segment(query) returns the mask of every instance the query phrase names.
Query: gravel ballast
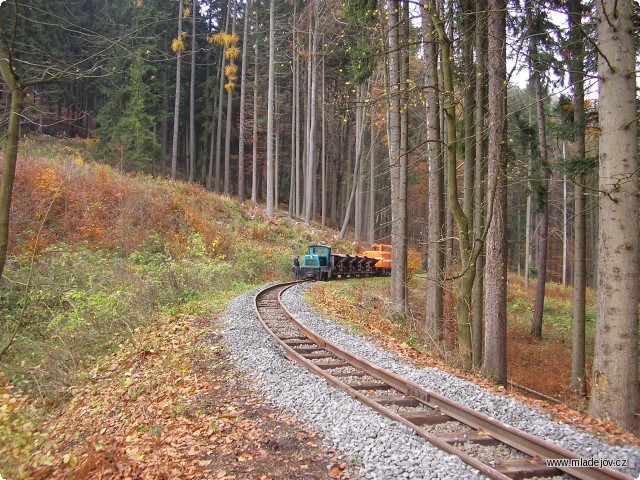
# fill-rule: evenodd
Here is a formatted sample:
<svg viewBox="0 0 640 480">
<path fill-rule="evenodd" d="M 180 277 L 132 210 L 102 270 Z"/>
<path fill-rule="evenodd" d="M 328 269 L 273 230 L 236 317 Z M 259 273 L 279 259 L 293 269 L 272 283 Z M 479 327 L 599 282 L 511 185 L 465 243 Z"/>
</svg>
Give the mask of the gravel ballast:
<svg viewBox="0 0 640 480">
<path fill-rule="evenodd" d="M 322 432 L 344 462 L 360 464 L 359 479 L 472 479 L 484 477 L 456 457 L 439 450 L 417 436 L 407 427 L 394 423 L 326 383 L 324 379 L 289 361 L 257 320 L 253 304 L 254 290 L 234 299 L 223 316 L 222 331 L 234 359 L 240 368 L 251 373 L 256 380 L 256 388 L 260 389 L 272 405 L 288 410 L 299 420 Z M 283 296 L 283 303 L 297 319 L 322 336 L 346 350 L 429 389 L 527 432 L 566 448 L 585 458 L 597 457 L 610 460 L 626 459 L 629 465 L 621 470 L 635 478 L 640 471 L 640 449 L 604 444 L 589 434 L 576 430 L 565 424 L 553 422 L 550 417 L 511 398 L 496 395 L 470 382 L 435 368 L 416 368 L 329 320 L 321 317 L 302 301 L 303 284 L 287 291 Z"/>
</svg>

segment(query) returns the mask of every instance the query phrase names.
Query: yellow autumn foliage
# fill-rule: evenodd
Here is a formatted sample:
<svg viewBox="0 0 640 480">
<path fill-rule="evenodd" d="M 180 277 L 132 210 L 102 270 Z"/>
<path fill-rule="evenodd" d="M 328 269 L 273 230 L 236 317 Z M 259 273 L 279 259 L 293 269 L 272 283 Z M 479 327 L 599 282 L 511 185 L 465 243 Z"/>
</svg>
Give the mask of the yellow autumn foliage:
<svg viewBox="0 0 640 480">
<path fill-rule="evenodd" d="M 225 73 L 226 77 L 230 80 L 234 80 L 237 79 L 238 66 L 236 65 L 227 65 L 225 68 Z"/>
<path fill-rule="evenodd" d="M 172 47 L 172 51 L 176 53 L 180 51 L 184 51 L 186 48 L 186 46 L 182 38 L 174 38 L 172 42 L 171 49 Z"/>
<path fill-rule="evenodd" d="M 238 58 L 241 52 L 240 48 L 234 45 L 234 46 L 227 47 L 227 49 L 225 55 L 227 59 Z"/>
<path fill-rule="evenodd" d="M 228 94 L 231 94 L 233 91 L 235 87 L 235 83 L 230 82 L 226 84 L 225 85 L 224 87 Z"/>
<path fill-rule="evenodd" d="M 237 34 L 229 34 L 223 31 L 222 31 L 208 37 L 208 43 L 216 43 L 225 47 L 225 48 L 229 48 L 235 46 L 238 42 L 239 38 Z"/>
</svg>

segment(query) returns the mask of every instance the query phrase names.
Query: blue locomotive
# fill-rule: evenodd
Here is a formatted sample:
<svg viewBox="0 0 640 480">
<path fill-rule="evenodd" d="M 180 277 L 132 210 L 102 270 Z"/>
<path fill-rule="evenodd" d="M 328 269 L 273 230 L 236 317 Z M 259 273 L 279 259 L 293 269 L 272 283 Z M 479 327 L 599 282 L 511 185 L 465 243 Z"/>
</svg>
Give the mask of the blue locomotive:
<svg viewBox="0 0 640 480">
<path fill-rule="evenodd" d="M 374 276 L 380 274 L 374 265 L 380 260 L 376 258 L 371 258 L 361 255 L 353 255 L 334 253 L 329 245 L 309 245 L 309 252 L 303 256 L 300 272 L 300 278 L 304 280 L 328 280 L 337 278 L 370 276 Z"/>
</svg>

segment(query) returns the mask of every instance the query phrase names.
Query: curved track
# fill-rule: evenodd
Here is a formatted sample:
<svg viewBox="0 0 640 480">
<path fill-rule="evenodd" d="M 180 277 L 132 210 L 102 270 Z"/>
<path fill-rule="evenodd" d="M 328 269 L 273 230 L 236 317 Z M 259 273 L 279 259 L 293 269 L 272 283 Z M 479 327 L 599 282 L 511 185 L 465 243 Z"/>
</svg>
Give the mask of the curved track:
<svg viewBox="0 0 640 480">
<path fill-rule="evenodd" d="M 579 461 L 579 457 L 573 453 L 466 407 L 355 356 L 322 338 L 294 319 L 280 301 L 281 292 L 300 282 L 289 282 L 266 287 L 256 294 L 254 301 L 257 318 L 272 337 L 284 350 L 287 358 L 303 365 L 311 371 L 325 378 L 328 382 L 387 417 L 414 430 L 416 434 L 443 450 L 456 456 L 489 478 L 505 480 L 544 477 L 567 474 L 575 478 L 588 480 L 623 479 L 628 480 L 632 478 L 611 468 L 578 467 L 547 467 L 545 459 L 571 459 Z M 482 462 L 472 454 L 479 448 L 506 448 L 512 453 L 509 459 L 493 462 Z"/>
</svg>

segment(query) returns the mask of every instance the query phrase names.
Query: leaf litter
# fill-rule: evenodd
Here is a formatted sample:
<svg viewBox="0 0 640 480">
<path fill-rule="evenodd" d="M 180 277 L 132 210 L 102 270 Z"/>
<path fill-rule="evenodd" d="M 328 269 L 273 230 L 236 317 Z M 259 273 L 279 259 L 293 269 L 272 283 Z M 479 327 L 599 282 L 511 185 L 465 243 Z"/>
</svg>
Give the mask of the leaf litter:
<svg viewBox="0 0 640 480">
<path fill-rule="evenodd" d="M 207 478 L 222 480 L 249 479 L 350 479 L 354 473 L 338 459 L 337 453 L 324 447 L 322 435 L 307 428 L 282 412 L 266 406 L 263 396 L 248 387 L 246 377 L 234 369 L 220 335 L 215 333 L 215 321 L 186 315 L 178 315 L 157 320 L 139 331 L 135 338 L 91 371 L 90 381 L 48 426 L 48 434 L 53 443 L 48 443 L 49 465 L 40 465 L 30 473 L 33 479 L 184 479 Z"/>
</svg>

